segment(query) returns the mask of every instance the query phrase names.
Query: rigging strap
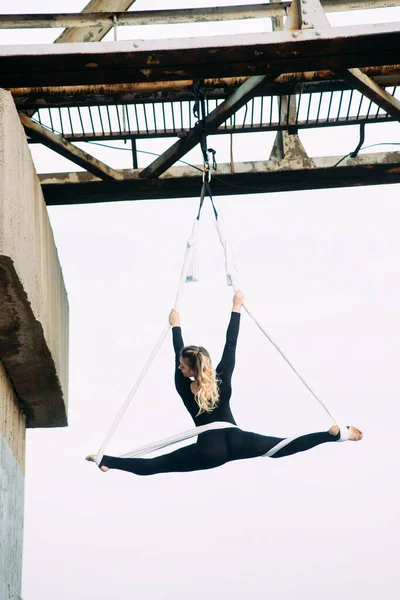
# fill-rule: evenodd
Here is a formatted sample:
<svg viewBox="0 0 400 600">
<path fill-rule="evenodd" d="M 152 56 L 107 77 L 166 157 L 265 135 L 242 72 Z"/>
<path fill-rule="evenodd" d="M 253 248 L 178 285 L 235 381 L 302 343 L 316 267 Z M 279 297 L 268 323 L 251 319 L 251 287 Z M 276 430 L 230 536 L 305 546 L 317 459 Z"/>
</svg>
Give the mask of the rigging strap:
<svg viewBox="0 0 400 600">
<path fill-rule="evenodd" d="M 193 226 L 192 233 L 187 242 L 185 254 L 175 301 L 175 309 L 179 310 L 185 282 L 194 280 L 189 274 L 194 254 L 199 238 L 199 223 L 201 211 L 206 193 L 209 195 L 215 217 L 216 226 L 221 244 L 224 250 L 227 280 L 228 284 L 232 286 L 236 292 L 238 288 L 238 272 L 235 266 L 231 246 L 226 237 L 212 197 L 210 181 L 203 181 L 199 208 L 197 216 Z M 170 323 L 162 332 L 139 376 L 128 396 L 115 418 L 109 431 L 95 458 L 95 463 L 100 464 L 106 448 L 139 388 L 153 361 L 164 341 L 170 329 Z M 184 432 L 137 449 L 122 456 L 127 457 L 135 457 L 144 455 L 198 435 L 209 429 L 219 429 L 233 426 L 232 424 L 223 422 L 216 422 Z M 278 352 L 335 423 L 338 424 L 322 400 L 315 393 L 306 381 L 295 368 L 276 343 L 254 316 L 246 305 L 242 305 L 249 316 Z M 290 438 L 286 438 L 269 451 L 265 456 L 270 457 L 299 436 L 297 435 Z M 342 441 L 346 440 L 346 427 L 340 427 Z"/>
</svg>

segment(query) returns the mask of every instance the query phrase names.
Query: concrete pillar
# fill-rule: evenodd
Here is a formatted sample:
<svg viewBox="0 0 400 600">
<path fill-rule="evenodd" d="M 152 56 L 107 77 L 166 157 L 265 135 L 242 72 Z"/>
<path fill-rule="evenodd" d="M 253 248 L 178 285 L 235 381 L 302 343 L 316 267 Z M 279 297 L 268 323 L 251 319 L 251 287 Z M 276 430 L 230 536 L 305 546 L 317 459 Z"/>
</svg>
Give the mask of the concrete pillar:
<svg viewBox="0 0 400 600">
<path fill-rule="evenodd" d="M 23 525 L 25 430 L 25 419 L 20 409 L 14 390 L 2 364 L 0 364 L 0 596 L 1 600 L 16 600 L 20 598 Z"/>
<path fill-rule="evenodd" d="M 40 185 L 34 168 L 25 134 L 10 94 L 0 88 L 0 600 L 16 600 L 20 599 L 23 525 L 25 427 L 65 426 L 67 422 L 68 322 L 68 303 L 60 265 Z"/>
</svg>

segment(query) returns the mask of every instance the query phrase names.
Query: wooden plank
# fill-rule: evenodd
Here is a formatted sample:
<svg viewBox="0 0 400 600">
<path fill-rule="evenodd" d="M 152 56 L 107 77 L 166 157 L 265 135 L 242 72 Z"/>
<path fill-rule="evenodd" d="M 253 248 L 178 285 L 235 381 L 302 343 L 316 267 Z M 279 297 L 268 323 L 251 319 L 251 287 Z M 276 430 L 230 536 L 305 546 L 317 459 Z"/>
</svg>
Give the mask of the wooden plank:
<svg viewBox="0 0 400 600">
<path fill-rule="evenodd" d="M 57 86 L 147 82 L 151 81 L 192 80 L 207 78 L 264 75 L 268 73 L 288 73 L 329 69 L 356 68 L 397 64 L 400 53 L 400 23 L 328 28 L 320 31 L 308 30 L 297 32 L 284 31 L 226 36 L 161 40 L 145 40 L 84 44 L 67 44 L 32 46 L 0 46 L 0 86 L 7 88 L 34 86 Z"/>
<path fill-rule="evenodd" d="M 380 153 L 359 155 L 353 159 L 348 157 L 335 168 L 336 163 L 343 157 L 337 156 L 312 158 L 316 167 L 310 169 L 306 163 L 298 159 L 291 161 L 263 161 L 247 163 L 235 163 L 233 174 L 230 163 L 218 165 L 218 178 L 213 178 L 211 183 L 214 195 L 233 195 L 314 189 L 326 189 L 353 186 L 400 183 L 400 152 Z M 124 179 L 119 181 L 103 181 L 87 173 L 80 173 L 39 175 L 46 203 L 52 205 L 82 204 L 95 202 L 130 201 L 152 199 L 168 200 L 172 198 L 191 197 L 198 197 L 201 189 L 201 173 L 193 168 L 185 167 L 173 167 L 158 179 L 142 179 L 138 170 L 123 170 Z"/>
<path fill-rule="evenodd" d="M 113 169 L 97 159 L 73 145 L 60 135 L 53 133 L 39 124 L 33 121 L 23 113 L 19 111 L 19 116 L 26 133 L 33 138 L 75 163 L 84 168 L 91 173 L 103 179 L 120 179 L 123 177 L 120 172 Z"/>
<path fill-rule="evenodd" d="M 395 119 L 400 121 L 400 102 L 385 90 L 381 88 L 378 84 L 359 69 L 348 69 L 341 71 L 337 71 L 337 74 L 352 85 L 357 90 L 374 102 Z"/>
</svg>

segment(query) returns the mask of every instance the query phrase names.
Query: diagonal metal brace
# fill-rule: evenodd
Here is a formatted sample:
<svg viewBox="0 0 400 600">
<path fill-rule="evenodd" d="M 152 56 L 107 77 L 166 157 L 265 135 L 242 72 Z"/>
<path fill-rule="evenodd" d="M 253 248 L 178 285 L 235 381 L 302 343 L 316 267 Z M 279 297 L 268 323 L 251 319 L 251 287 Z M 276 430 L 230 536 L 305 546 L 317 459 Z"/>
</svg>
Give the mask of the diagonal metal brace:
<svg viewBox="0 0 400 600">
<path fill-rule="evenodd" d="M 103 179 L 122 179 L 123 177 L 120 171 L 115 170 L 72 144 L 61 135 L 53 133 L 38 123 L 35 122 L 22 112 L 19 112 L 20 121 L 24 128 L 26 133 L 32 138 L 40 142 L 54 151 L 82 167 L 91 173 Z"/>
<path fill-rule="evenodd" d="M 351 69 L 334 70 L 341 78 L 347 81 L 356 89 L 383 109 L 391 116 L 400 121 L 400 102 L 383 89 L 367 75 L 357 68 L 349 68 Z M 292 21 L 291 25 L 293 26 L 293 19 L 298 19 L 299 28 L 304 29 L 316 29 L 315 33 L 318 34 L 317 28 L 332 28 L 322 6 L 320 0 L 293 0 L 289 14 L 292 14 Z"/>
<path fill-rule="evenodd" d="M 269 74 L 267 75 L 251 77 L 234 92 L 222 103 L 206 116 L 205 123 L 209 134 L 214 132 L 218 127 L 243 106 L 252 98 L 259 87 L 269 81 L 273 81 L 279 74 Z M 146 168 L 141 173 L 141 178 L 154 178 L 158 177 L 172 166 L 176 162 L 197 145 L 198 141 L 198 133 L 196 128 L 192 128 L 185 137 L 181 138 L 170 147 L 166 152 L 156 159 Z"/>
</svg>

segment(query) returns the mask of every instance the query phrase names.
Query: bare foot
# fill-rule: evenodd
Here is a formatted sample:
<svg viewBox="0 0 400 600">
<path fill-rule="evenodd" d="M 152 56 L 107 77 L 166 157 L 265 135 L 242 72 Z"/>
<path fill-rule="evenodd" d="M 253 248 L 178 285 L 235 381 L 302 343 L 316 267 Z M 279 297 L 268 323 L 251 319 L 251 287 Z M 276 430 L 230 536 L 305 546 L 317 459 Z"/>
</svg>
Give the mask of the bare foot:
<svg viewBox="0 0 400 600">
<path fill-rule="evenodd" d="M 362 439 L 363 437 L 363 432 L 354 426 L 350 426 L 349 431 L 349 440 L 354 441 L 358 441 Z"/>
<path fill-rule="evenodd" d="M 362 439 L 363 437 L 363 433 L 357 428 L 353 426 L 349 426 L 349 433 L 348 431 L 349 437 L 347 438 L 351 441 L 358 441 Z M 336 436 L 339 432 L 339 428 L 337 425 L 333 425 L 329 430 L 330 435 Z"/>
<path fill-rule="evenodd" d="M 90 462 L 95 462 L 95 455 L 88 455 L 85 460 L 89 461 Z M 110 469 L 108 467 L 103 465 L 99 468 L 104 472 L 106 472 Z"/>
</svg>

